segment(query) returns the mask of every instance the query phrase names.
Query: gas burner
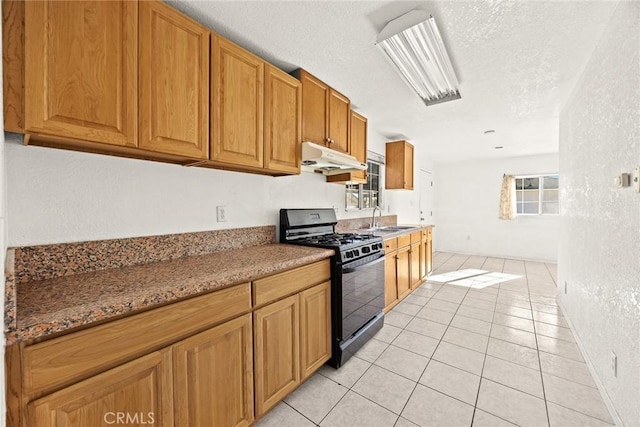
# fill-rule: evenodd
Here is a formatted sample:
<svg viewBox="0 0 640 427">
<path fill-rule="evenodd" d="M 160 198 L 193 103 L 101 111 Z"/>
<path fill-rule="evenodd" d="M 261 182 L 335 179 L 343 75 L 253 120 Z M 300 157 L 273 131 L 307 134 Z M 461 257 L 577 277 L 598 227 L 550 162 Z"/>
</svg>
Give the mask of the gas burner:
<svg viewBox="0 0 640 427">
<path fill-rule="evenodd" d="M 369 235 L 365 235 L 350 233 L 329 233 L 324 235 L 302 238 L 297 241 L 308 244 L 320 244 L 338 246 L 353 244 L 357 242 L 363 242 L 371 239 L 375 236 Z"/>
</svg>

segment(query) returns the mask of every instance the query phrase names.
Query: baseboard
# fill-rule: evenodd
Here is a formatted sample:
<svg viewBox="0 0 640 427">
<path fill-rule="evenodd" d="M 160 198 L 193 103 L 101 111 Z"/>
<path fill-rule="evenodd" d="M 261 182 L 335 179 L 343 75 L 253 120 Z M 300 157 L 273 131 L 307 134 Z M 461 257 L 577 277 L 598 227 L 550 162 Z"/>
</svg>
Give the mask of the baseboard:
<svg viewBox="0 0 640 427">
<path fill-rule="evenodd" d="M 607 391 L 599 377 L 591 360 L 570 318 L 566 315 L 566 311 L 562 304 L 562 300 L 557 295 L 556 300 L 568 325 L 571 330 L 587 366 L 602 397 L 616 426 L 620 427 L 624 427 L 622 420 L 617 412 Z M 558 289 L 558 294 L 561 292 Z"/>
</svg>

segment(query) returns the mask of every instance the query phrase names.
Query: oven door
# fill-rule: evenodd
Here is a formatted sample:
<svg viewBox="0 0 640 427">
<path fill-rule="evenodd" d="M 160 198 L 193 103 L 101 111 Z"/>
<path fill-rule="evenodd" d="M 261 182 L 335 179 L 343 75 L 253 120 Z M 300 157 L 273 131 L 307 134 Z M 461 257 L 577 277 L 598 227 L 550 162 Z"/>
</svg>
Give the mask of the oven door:
<svg viewBox="0 0 640 427">
<path fill-rule="evenodd" d="M 343 264 L 341 269 L 342 277 L 342 305 L 342 319 L 341 336 L 337 338 L 342 341 L 349 338 L 372 319 L 383 311 L 384 305 L 385 257 L 383 252 L 358 260 Z"/>
</svg>

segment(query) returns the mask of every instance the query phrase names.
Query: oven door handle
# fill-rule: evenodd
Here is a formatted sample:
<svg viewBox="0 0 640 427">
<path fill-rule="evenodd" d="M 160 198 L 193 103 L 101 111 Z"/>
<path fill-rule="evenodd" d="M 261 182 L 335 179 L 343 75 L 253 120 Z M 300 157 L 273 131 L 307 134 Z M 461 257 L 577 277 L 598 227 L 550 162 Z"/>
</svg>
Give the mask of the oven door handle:
<svg viewBox="0 0 640 427">
<path fill-rule="evenodd" d="M 360 268 L 364 267 L 368 267 L 383 261 L 385 260 L 385 254 L 381 253 L 379 257 L 371 261 L 364 263 L 360 264 L 358 263 L 362 260 L 358 260 L 348 263 L 342 265 L 342 271 L 346 273 L 355 271 Z"/>
</svg>

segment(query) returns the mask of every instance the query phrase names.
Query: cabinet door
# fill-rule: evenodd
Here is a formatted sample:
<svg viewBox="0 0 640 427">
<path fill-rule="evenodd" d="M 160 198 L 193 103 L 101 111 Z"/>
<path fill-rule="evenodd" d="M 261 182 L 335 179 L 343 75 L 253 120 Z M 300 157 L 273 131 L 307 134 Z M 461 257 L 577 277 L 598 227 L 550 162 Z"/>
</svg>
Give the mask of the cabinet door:
<svg viewBox="0 0 640 427">
<path fill-rule="evenodd" d="M 428 243 L 427 243 L 426 239 L 420 242 L 420 278 L 422 279 L 426 277 L 428 273 L 427 256 Z"/>
<path fill-rule="evenodd" d="M 350 127 L 350 154 L 353 156 L 359 161 L 363 163 L 367 163 L 367 119 L 363 116 L 351 110 Z M 352 181 L 363 183 L 366 183 L 367 175 L 366 171 L 352 172 L 351 175 Z"/>
<path fill-rule="evenodd" d="M 137 142 L 137 98 L 138 2 L 123 1 L 25 1 L 25 125 L 26 131 L 122 146 L 135 146 Z"/>
<path fill-rule="evenodd" d="M 251 314 L 247 314 L 201 333 L 174 345 L 174 381 L 176 426 L 218 426 L 222 427 L 249 426 L 253 420 L 253 363 Z"/>
<path fill-rule="evenodd" d="M 427 267 L 427 273 L 429 274 L 432 272 L 433 268 L 433 247 L 432 234 L 432 230 L 428 230 L 427 242 L 427 246 L 426 253 L 427 259 L 426 263 Z"/>
<path fill-rule="evenodd" d="M 411 265 L 410 271 L 411 283 L 411 289 L 415 289 L 419 286 L 421 282 L 420 271 L 420 243 L 419 241 L 411 245 L 410 253 Z"/>
<path fill-rule="evenodd" d="M 324 364 L 331 356 L 331 283 L 328 281 L 300 293 L 300 336 L 301 372 L 301 380 L 306 379 Z"/>
<path fill-rule="evenodd" d="M 264 61 L 233 43 L 219 36 L 212 36 L 212 119 L 211 160 L 238 166 L 263 168 L 263 153 Z"/>
<path fill-rule="evenodd" d="M 265 93 L 264 126 L 265 130 L 264 143 L 265 168 L 275 171 L 292 174 L 300 174 L 301 128 L 301 85 L 300 81 L 278 69 L 268 64 L 265 69 Z"/>
<path fill-rule="evenodd" d="M 173 426 L 173 402 L 171 378 L 171 352 L 169 348 L 150 354 L 34 401 L 28 405 L 26 425 L 44 427 L 95 427 L 118 423 L 130 425 L 142 425 Z"/>
<path fill-rule="evenodd" d="M 409 250 L 409 246 L 399 250 L 397 256 L 397 282 L 398 298 L 402 299 L 406 296 L 411 292 L 411 279 L 410 275 L 411 267 L 411 259 Z"/>
<path fill-rule="evenodd" d="M 414 186 L 414 147 L 410 144 L 406 144 L 405 148 L 404 163 L 404 188 L 407 189 L 413 190 Z"/>
<path fill-rule="evenodd" d="M 255 389 L 255 398 L 256 416 L 262 415 L 274 406 L 300 384 L 300 366 L 299 343 L 300 330 L 299 325 L 299 310 L 298 295 L 294 295 L 254 311 Z"/>
<path fill-rule="evenodd" d="M 404 189 L 413 190 L 414 178 L 413 179 L 414 171 L 414 146 L 405 141 L 394 141 L 386 144 L 385 153 L 386 151 L 385 168 L 386 173 L 385 178 L 385 189 Z"/>
<path fill-rule="evenodd" d="M 328 107 L 329 87 L 323 82 L 319 80 L 302 69 L 300 72 L 300 79 L 302 86 L 302 140 L 316 143 L 322 145 L 328 145 L 327 133 L 329 116 Z"/>
<path fill-rule="evenodd" d="M 152 151 L 204 159 L 208 159 L 209 133 L 209 73 L 210 33 L 207 29 L 164 3 L 157 1 L 141 1 L 140 6 L 140 53 L 139 74 L 140 96 L 139 100 L 140 114 L 140 147 Z"/>
<path fill-rule="evenodd" d="M 346 153 L 350 153 L 349 141 L 350 131 L 349 133 L 350 115 L 350 100 L 335 90 L 330 89 L 329 94 L 329 114 L 328 129 L 329 147 L 336 150 Z"/>
<path fill-rule="evenodd" d="M 385 264 L 385 308 L 389 308 L 395 304 L 398 300 L 397 277 L 397 252 L 386 253 Z"/>
</svg>

